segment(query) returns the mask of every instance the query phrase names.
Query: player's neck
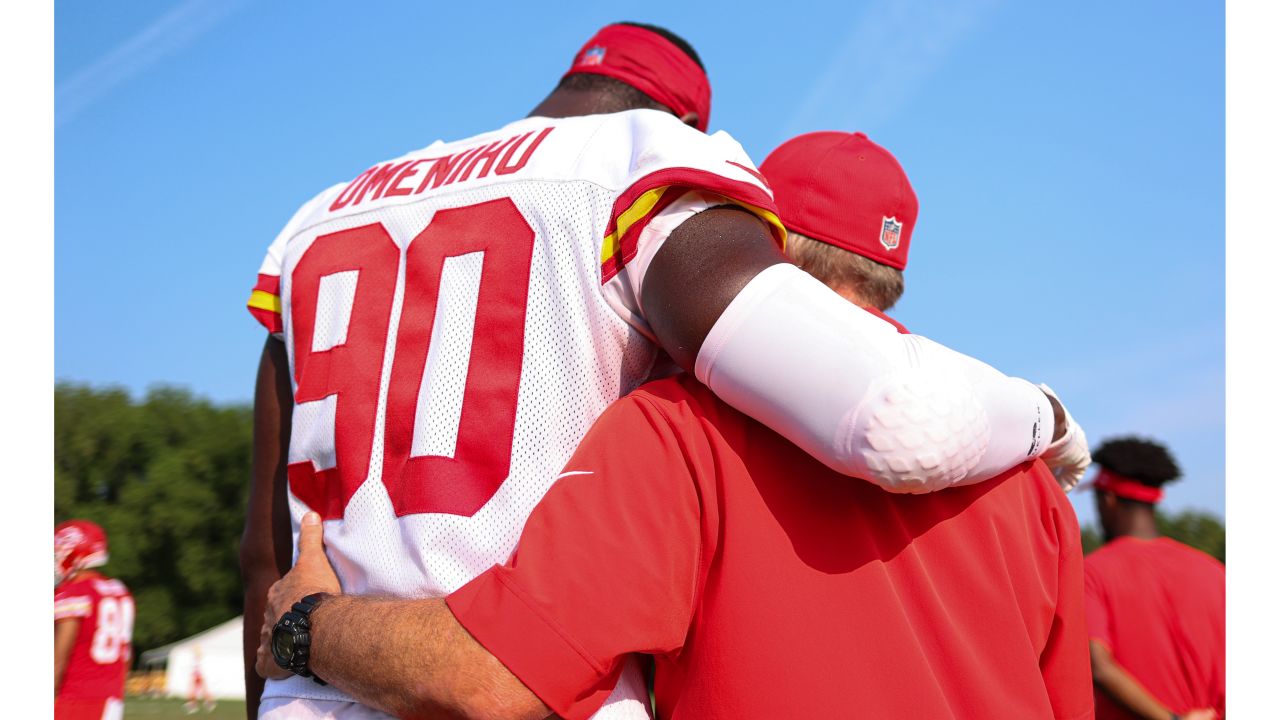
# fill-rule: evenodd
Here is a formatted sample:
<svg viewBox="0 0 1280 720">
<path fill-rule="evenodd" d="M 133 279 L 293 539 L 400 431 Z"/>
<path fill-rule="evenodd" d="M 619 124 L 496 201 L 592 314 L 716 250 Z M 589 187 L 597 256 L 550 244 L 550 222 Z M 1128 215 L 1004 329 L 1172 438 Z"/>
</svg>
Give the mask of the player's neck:
<svg viewBox="0 0 1280 720">
<path fill-rule="evenodd" d="M 550 94 L 537 106 L 530 112 L 530 116 L 556 118 L 575 117 L 598 113 L 594 96 L 588 93 L 564 90 L 556 90 Z"/>
<path fill-rule="evenodd" d="M 627 111 L 641 107 L 622 103 L 614 98 L 596 92 L 557 88 L 529 113 L 529 117 L 565 118 Z"/>
<path fill-rule="evenodd" d="M 844 283 L 828 284 L 828 286 L 846 300 L 863 309 L 877 313 L 884 314 L 884 310 L 878 307 L 865 296 L 856 285 Z"/>
<path fill-rule="evenodd" d="M 1111 534 L 1113 539 L 1125 537 L 1144 540 L 1152 540 L 1160 537 L 1158 527 L 1153 509 L 1145 508 L 1135 508 L 1117 519 L 1117 526 Z"/>
</svg>

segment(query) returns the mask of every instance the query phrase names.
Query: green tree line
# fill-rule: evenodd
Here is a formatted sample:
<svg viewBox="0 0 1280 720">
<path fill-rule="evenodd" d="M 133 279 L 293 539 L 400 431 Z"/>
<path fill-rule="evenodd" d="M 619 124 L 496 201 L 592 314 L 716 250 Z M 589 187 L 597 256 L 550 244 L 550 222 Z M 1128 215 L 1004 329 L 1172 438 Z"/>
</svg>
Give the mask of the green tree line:
<svg viewBox="0 0 1280 720">
<path fill-rule="evenodd" d="M 176 388 L 155 388 L 136 401 L 126 391 L 60 383 L 55 388 L 55 522 L 82 517 L 99 523 L 108 534 L 110 561 L 104 572 L 125 581 L 135 596 L 137 611 L 134 635 L 135 657 L 145 650 L 194 634 L 242 613 L 238 550 L 250 470 L 252 414 L 248 405 L 217 406 Z"/>
<path fill-rule="evenodd" d="M 250 471 L 252 408 L 243 404 L 215 405 L 179 389 L 160 387 L 136 401 L 125 390 L 63 383 L 55 387 L 55 522 L 75 517 L 91 519 L 103 526 L 109 537 L 111 561 L 104 571 L 125 581 L 136 597 L 135 654 L 202 631 L 243 612 L 237 556 Z M 1220 520 L 1203 512 L 1187 511 L 1173 516 L 1159 515 L 1161 532 L 1225 561 L 1225 530 Z M 1098 530 L 1088 525 L 1081 531 L 1086 554 L 1101 544 Z"/>
</svg>

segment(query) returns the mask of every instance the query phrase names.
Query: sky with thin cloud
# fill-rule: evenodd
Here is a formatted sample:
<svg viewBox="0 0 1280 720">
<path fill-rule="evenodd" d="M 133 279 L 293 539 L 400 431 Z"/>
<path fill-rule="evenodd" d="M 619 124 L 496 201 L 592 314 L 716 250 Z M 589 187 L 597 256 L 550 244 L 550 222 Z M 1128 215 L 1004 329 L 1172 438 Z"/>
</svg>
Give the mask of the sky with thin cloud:
<svg viewBox="0 0 1280 720">
<path fill-rule="evenodd" d="M 545 3 L 272 3 L 251 0 L 117 3 L 59 2 L 55 7 L 55 373 L 59 380 L 126 387 L 140 394 L 157 383 L 182 386 L 219 402 L 248 400 L 264 333 L 243 308 L 266 246 L 302 201 L 378 161 L 430 143 L 490 130 L 526 114 L 553 86 L 582 42 L 607 21 L 634 20 L 661 24 L 687 37 L 701 53 L 713 83 L 712 130 L 728 130 L 759 163 L 776 144 L 801 132 L 826 129 L 861 130 L 896 154 L 922 202 L 903 299 L 893 314 L 911 328 L 1014 374 L 1052 385 L 1094 440 L 1131 432 L 1163 440 L 1174 450 L 1187 477 L 1167 491 L 1168 507 L 1224 510 L 1224 18 L 1221 4 L 1153 2 L 1018 3 L 1007 0 L 702 4 L 655 2 L 624 12 L 597 5 L 553 7 Z M 1083 521 L 1094 516 L 1087 494 L 1075 500 Z"/>
</svg>

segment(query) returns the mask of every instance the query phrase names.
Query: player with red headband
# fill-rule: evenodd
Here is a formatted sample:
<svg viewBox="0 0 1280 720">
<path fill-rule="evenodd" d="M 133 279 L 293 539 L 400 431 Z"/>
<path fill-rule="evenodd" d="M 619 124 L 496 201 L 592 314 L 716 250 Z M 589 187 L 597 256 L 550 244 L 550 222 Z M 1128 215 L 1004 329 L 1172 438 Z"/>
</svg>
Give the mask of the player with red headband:
<svg viewBox="0 0 1280 720">
<path fill-rule="evenodd" d="M 986 483 L 917 496 L 889 493 L 865 481 L 844 479 L 777 434 L 727 406 L 688 374 L 648 384 L 605 411 L 527 524 L 510 564 L 486 572 L 440 603 L 373 604 L 338 596 L 318 605 L 317 627 L 334 628 L 316 639 L 315 672 L 356 686 L 398 713 L 413 716 L 475 682 L 505 700 L 501 716 L 582 718 L 600 706 L 632 652 L 655 656 L 657 713 L 663 718 L 822 717 L 929 718 L 1083 718 L 1091 716 L 1092 699 L 1080 588 L 1079 531 L 1070 505 L 1043 462 L 1026 463 Z M 788 223 L 811 235 L 789 237 L 795 257 L 837 292 L 880 318 L 902 291 L 901 276 L 916 216 L 916 196 L 896 159 L 860 134 L 814 133 L 785 143 L 762 166 Z M 284 582 L 295 594 L 333 588 L 320 546 L 319 524 L 305 526 L 299 565 Z M 389 695 L 356 667 L 396 664 L 395 679 L 415 692 Z M 932 429 L 905 418 L 932 453 L 950 449 L 929 439 Z M 460 714 L 485 716 L 485 705 L 467 703 Z"/>
<path fill-rule="evenodd" d="M 835 469 L 905 492 L 923 492 L 991 477 L 1049 447 L 1057 409 L 1035 385 L 992 372 L 973 373 L 973 361 L 932 343 L 904 341 L 790 264 L 780 250 L 785 238 L 769 189 L 738 144 L 725 133 L 704 134 L 710 112 L 710 88 L 700 62 L 687 44 L 659 28 L 622 24 L 605 27 L 581 49 L 559 86 L 525 119 L 466 140 L 436 144 L 377 165 L 304 204 L 269 249 L 249 306 L 272 334 L 264 351 L 256 397 L 255 478 L 242 552 L 246 575 L 246 616 L 257 618 L 267 586 L 287 565 L 288 531 L 279 518 L 288 508 L 295 528 L 310 509 L 331 527 L 328 551 L 347 593 L 424 597 L 447 593 L 510 553 L 525 519 L 587 428 L 606 406 L 647 379 L 685 367 L 725 399 L 774 428 Z M 349 695 L 306 678 L 304 608 L 277 635 L 294 634 L 276 658 L 296 674 L 266 687 L 271 706 L 293 716 L 289 703 L 349 703 Z M 947 436 L 955 453 L 922 455 L 879 419 L 896 412 L 923 417 Z M 643 709 L 644 693 L 627 673 L 619 706 Z M 773 309 L 802 302 L 816 314 L 782 320 Z M 789 372 L 800 356 L 823 362 L 809 378 Z M 246 651 L 259 627 L 246 622 Z"/>
<path fill-rule="evenodd" d="M 125 585 L 94 570 L 108 562 L 107 538 L 99 526 L 87 520 L 68 520 L 55 527 L 55 586 L 54 609 L 55 635 L 55 719 L 60 720 L 119 720 L 123 715 L 124 681 L 130 664 L 134 606 L 133 599 Z"/>
<path fill-rule="evenodd" d="M 1225 716 L 1225 569 L 1221 561 L 1159 534 L 1154 510 L 1163 497 L 1163 486 L 1181 476 L 1179 468 L 1167 449 L 1157 442 L 1134 437 L 1108 439 L 1092 454 L 1099 471 L 1090 482 L 1106 544 L 1085 558 L 1085 595 L 1098 720 L 1207 720 Z"/>
</svg>

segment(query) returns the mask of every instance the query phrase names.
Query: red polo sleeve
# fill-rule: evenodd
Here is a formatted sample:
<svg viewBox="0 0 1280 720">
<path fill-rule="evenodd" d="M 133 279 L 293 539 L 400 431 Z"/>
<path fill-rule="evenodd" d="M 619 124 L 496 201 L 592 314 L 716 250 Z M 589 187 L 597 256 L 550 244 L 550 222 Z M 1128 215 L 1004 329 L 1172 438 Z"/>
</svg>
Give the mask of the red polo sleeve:
<svg viewBox="0 0 1280 720">
<path fill-rule="evenodd" d="M 447 598 L 448 606 L 464 627 L 556 713 L 566 718 L 586 718 L 599 708 L 613 688 L 627 653 L 665 654 L 680 650 L 690 625 L 700 568 L 700 497 L 686 444 L 697 439 L 681 437 L 654 404 L 634 394 L 612 405 L 590 430 L 563 473 L 530 516 L 511 562 L 483 573 Z"/>
<path fill-rule="evenodd" d="M 1064 496 L 1058 492 L 1057 502 L 1051 511 L 1051 517 L 1056 529 L 1059 550 L 1057 602 L 1049 637 L 1040 659 L 1041 670 L 1055 717 L 1060 720 L 1094 718 L 1094 697 L 1083 601 L 1084 571 L 1079 527 L 1074 511 Z"/>
</svg>

